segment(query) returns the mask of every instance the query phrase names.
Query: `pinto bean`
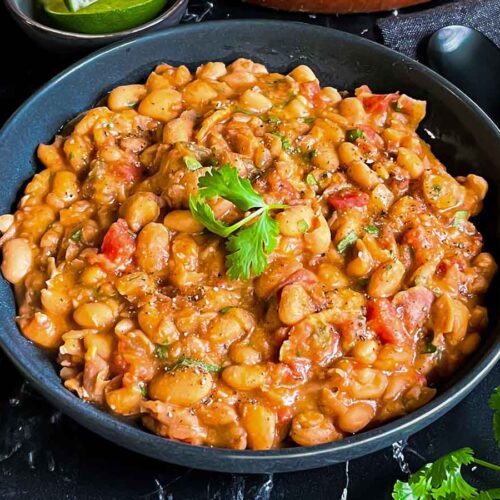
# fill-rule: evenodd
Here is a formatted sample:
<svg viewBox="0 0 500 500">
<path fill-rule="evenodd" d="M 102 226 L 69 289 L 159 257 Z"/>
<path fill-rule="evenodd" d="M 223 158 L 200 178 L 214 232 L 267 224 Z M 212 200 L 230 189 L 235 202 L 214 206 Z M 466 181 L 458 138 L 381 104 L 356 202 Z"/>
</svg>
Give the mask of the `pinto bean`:
<svg viewBox="0 0 500 500">
<path fill-rule="evenodd" d="M 149 394 L 152 399 L 157 399 L 164 402 L 182 406 L 189 406 L 194 404 L 207 397 L 211 393 L 213 382 L 212 375 L 196 367 L 180 368 L 172 372 L 163 373 L 156 376 L 149 384 Z"/>
<path fill-rule="evenodd" d="M 30 270 L 33 264 L 33 256 L 31 248 L 27 240 L 20 238 L 16 238 L 7 241 L 3 247 L 3 259 L 1 269 L 5 279 L 14 284 L 21 282 Z"/>
</svg>

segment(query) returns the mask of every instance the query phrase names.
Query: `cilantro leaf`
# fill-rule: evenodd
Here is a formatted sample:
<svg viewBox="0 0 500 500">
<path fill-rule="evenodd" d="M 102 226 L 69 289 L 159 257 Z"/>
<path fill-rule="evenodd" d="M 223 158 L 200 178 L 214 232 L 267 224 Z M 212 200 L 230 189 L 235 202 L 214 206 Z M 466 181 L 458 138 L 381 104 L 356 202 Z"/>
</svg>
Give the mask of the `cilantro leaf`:
<svg viewBox="0 0 500 500">
<path fill-rule="evenodd" d="M 500 385 L 494 391 L 490 397 L 489 402 L 489 407 L 494 411 L 493 416 L 493 429 L 496 442 L 500 448 Z"/>
<path fill-rule="evenodd" d="M 242 278 L 248 279 L 252 273 L 257 276 L 261 274 L 267 266 L 267 254 L 269 254 L 275 249 L 279 232 L 279 227 L 277 222 L 269 216 L 266 210 L 255 222 L 229 238 L 226 244 L 226 248 L 229 253 L 226 258 L 227 270 L 228 276 L 232 279 Z"/>
<path fill-rule="evenodd" d="M 222 237 L 227 237 L 231 232 L 231 226 L 227 226 L 220 221 L 216 220 L 214 212 L 203 197 L 199 195 L 193 196 L 189 196 L 189 207 L 194 219 L 196 220 L 204 226 L 210 231 Z"/>
<path fill-rule="evenodd" d="M 198 184 L 200 189 L 199 194 L 204 198 L 212 198 L 218 196 L 223 198 L 231 202 L 241 210 L 246 211 L 252 208 L 258 208 L 267 206 L 262 197 L 253 188 L 249 179 L 239 177 L 237 169 L 228 164 L 224 164 L 221 168 L 215 169 L 201 177 Z"/>
<path fill-rule="evenodd" d="M 419 497 L 415 493 L 413 489 L 411 484 L 399 480 L 395 483 L 392 495 L 393 500 L 419 500 Z"/>
<path fill-rule="evenodd" d="M 464 500 L 473 498 L 478 494 L 477 490 L 466 482 L 461 472 L 461 467 L 475 462 L 473 451 L 469 448 L 463 448 L 451 452 L 445 455 L 434 462 L 427 464 L 409 478 L 408 482 L 397 481 L 394 487 L 392 495 L 393 499 L 398 500 L 413 500 L 448 499 Z"/>
</svg>

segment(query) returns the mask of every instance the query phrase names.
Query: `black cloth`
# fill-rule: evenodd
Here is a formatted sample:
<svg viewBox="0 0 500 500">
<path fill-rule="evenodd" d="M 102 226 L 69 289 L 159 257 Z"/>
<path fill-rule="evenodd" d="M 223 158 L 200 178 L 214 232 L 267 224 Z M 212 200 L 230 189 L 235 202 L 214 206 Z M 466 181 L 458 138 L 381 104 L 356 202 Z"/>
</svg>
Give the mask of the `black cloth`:
<svg viewBox="0 0 500 500">
<path fill-rule="evenodd" d="M 484 34 L 500 48 L 500 0 L 460 0 L 447 4 L 413 13 L 394 15 L 377 20 L 377 25 L 381 32 L 384 44 L 413 58 L 418 58 L 429 37 L 437 30 L 445 26 L 454 25 L 463 25 L 476 29 Z"/>
</svg>

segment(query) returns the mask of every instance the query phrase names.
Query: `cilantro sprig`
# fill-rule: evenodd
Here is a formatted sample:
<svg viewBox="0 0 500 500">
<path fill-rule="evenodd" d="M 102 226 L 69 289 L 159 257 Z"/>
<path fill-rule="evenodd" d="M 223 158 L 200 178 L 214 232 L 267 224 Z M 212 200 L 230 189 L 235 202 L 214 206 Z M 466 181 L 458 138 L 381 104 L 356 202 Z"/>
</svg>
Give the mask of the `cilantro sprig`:
<svg viewBox="0 0 500 500">
<path fill-rule="evenodd" d="M 466 447 L 448 453 L 432 463 L 427 463 L 415 473 L 411 474 L 407 482 L 398 480 L 394 485 L 392 496 L 393 500 L 467 500 L 471 499 L 478 500 L 489 500 L 500 499 L 500 488 L 483 491 L 479 491 L 473 486 L 468 483 L 462 474 L 462 466 L 477 465 L 500 473 L 500 465 L 493 464 L 475 457 L 472 448 Z M 490 398 L 489 403 L 490 408 L 494 410 L 493 421 L 493 428 L 498 445 L 500 446 L 500 385 L 495 390 Z"/>
<path fill-rule="evenodd" d="M 229 238 L 225 245 L 228 252 L 226 258 L 227 274 L 231 279 L 248 278 L 252 275 L 259 276 L 268 265 L 267 256 L 275 249 L 279 232 L 278 223 L 269 215 L 271 210 L 287 208 L 284 204 L 267 204 L 262 197 L 254 190 L 250 181 L 239 176 L 237 170 L 229 164 L 225 164 L 201 177 L 198 182 L 199 191 L 197 195 L 189 197 L 189 208 L 194 218 L 210 231 L 224 238 Z M 236 207 L 245 212 L 251 211 L 249 215 L 229 226 L 216 219 L 215 214 L 206 201 L 215 197 L 221 197 L 233 203 Z"/>
</svg>

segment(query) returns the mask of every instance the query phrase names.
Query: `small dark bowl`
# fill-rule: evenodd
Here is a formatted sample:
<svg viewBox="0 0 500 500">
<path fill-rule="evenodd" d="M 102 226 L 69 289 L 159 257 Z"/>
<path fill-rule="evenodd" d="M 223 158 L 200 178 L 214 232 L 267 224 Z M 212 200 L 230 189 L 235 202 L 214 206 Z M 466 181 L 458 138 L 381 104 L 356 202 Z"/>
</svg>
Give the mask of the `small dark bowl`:
<svg viewBox="0 0 500 500">
<path fill-rule="evenodd" d="M 126 38 L 177 25 L 186 11 L 188 0 L 170 0 L 165 10 L 155 18 L 148 22 L 137 27 L 115 33 L 103 34 L 84 34 L 60 30 L 40 21 L 41 17 L 38 14 L 37 0 L 4 0 L 13 18 L 26 34 L 38 44 L 49 51 L 60 53 L 86 53 Z"/>
<path fill-rule="evenodd" d="M 330 29 L 314 27 L 306 24 L 263 21 L 224 21 L 179 27 L 115 45 L 88 57 L 57 76 L 34 95 L 17 111 L 0 132 L 0 213 L 13 211 L 23 185 L 40 168 L 33 154 L 38 143 L 49 142 L 62 124 L 94 104 L 114 86 L 143 80 L 157 63 L 186 64 L 193 68 L 204 62 L 218 60 L 228 62 L 240 57 L 247 57 L 266 64 L 270 70 L 284 72 L 299 64 L 309 64 L 324 84 L 350 90 L 361 84 L 369 84 L 375 92 L 401 91 L 428 101 L 428 113 L 419 131 L 431 144 L 434 151 L 454 175 L 473 172 L 485 177 L 491 185 L 482 216 L 475 219 L 485 238 L 485 248 L 499 257 L 500 169 L 500 132 L 485 114 L 464 94 L 431 70 L 395 52 L 364 39 Z M 232 472 L 265 473 L 310 469 L 351 459 L 373 452 L 418 431 L 447 412 L 470 392 L 484 377 L 500 358 L 499 309 L 495 302 L 499 292 L 498 281 L 494 282 L 489 294 L 490 325 L 478 350 L 454 376 L 440 385 L 435 399 L 417 411 L 379 427 L 330 444 L 264 451 L 234 450 L 200 447 L 173 441 L 150 434 L 136 422 L 119 418 L 84 402 L 64 388 L 51 358 L 21 335 L 14 321 L 15 304 L 11 286 L 0 279 L 0 345 L 23 374 L 53 404 L 86 427 L 108 439 L 140 453 L 165 461 L 195 468 Z"/>
</svg>

